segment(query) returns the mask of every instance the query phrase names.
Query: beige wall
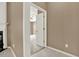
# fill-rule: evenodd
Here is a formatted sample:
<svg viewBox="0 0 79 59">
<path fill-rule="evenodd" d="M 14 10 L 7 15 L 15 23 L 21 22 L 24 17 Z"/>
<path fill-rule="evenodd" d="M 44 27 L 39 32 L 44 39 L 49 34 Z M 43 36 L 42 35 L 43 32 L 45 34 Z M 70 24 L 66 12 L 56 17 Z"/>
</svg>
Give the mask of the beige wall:
<svg viewBox="0 0 79 59">
<path fill-rule="evenodd" d="M 47 3 L 45 2 L 33 2 L 33 3 L 46 10 L 47 10 Z"/>
<path fill-rule="evenodd" d="M 23 4 L 22 6 L 23 3 L 18 2 L 20 3 L 16 2 L 18 3 L 14 2 L 10 3 L 12 2 L 9 3 L 8 1 L 7 8 L 8 12 L 7 13 L 8 16 L 7 17 L 9 25 L 8 26 L 8 45 L 12 47 L 17 57 L 18 56 L 23 56 Z M 13 47 L 13 43 L 15 46 L 16 47 Z"/>
<path fill-rule="evenodd" d="M 19 2 L 20 3 L 16 2 L 11 2 L 13 3 L 9 2 L 7 4 L 7 17 L 9 25 L 8 26 L 8 46 L 11 46 L 13 49 L 17 57 L 18 56 L 23 56 L 23 3 Z M 46 9 L 46 6 L 45 5 L 47 4 L 43 3 L 34 3 L 36 4 L 45 9 Z M 12 46 L 15 45 L 15 47 Z"/>
<path fill-rule="evenodd" d="M 79 36 L 79 30 L 78 32 L 79 27 L 78 24 L 79 26 L 78 20 L 79 22 L 78 18 L 79 20 L 79 3 L 63 3 L 65 2 L 61 3 L 54 3 L 56 2 L 52 3 L 54 2 L 50 3 L 48 3 L 42 2 L 44 3 L 41 2 L 37 3 L 39 2 L 34 3 L 36 4 L 44 9 L 48 11 L 48 20 L 47 18 L 48 22 L 48 43 L 47 41 L 48 45 L 48 46 L 56 48 L 70 53 L 75 55 L 79 56 L 79 51 L 78 53 L 79 47 L 79 43 L 78 45 L 79 38 L 78 34 Z M 70 46 L 67 48 L 65 48 L 65 44 L 68 44 Z"/>
<path fill-rule="evenodd" d="M 48 3 L 48 46 L 63 50 L 64 51 L 71 53 L 75 55 L 79 56 L 79 3 Z M 65 44 L 68 44 L 70 46 L 67 48 L 65 48 Z"/>
<path fill-rule="evenodd" d="M 45 2 L 41 3 L 40 2 L 38 3 L 34 3 L 36 4 L 44 9 L 46 9 L 48 11 L 48 41 L 47 43 L 49 44 L 47 45 L 55 48 L 60 49 L 62 50 L 73 54 L 79 56 L 79 51 L 78 53 L 79 47 L 78 42 L 79 40 L 79 35 L 78 37 L 79 33 L 79 30 L 78 32 L 79 28 L 79 25 L 78 20 L 79 22 L 78 18 L 79 20 L 79 3 L 48 3 L 48 10 L 47 9 L 47 5 L 46 5 L 47 3 L 43 3 Z M 9 21 L 8 30 L 8 45 L 11 46 L 16 54 L 18 56 L 23 56 L 23 47 L 22 43 L 23 45 L 23 39 L 22 41 L 23 37 L 22 29 L 23 31 L 22 27 L 23 13 L 22 15 L 23 10 L 22 7 L 23 9 L 22 3 L 8 3 L 8 23 Z M 67 48 L 65 48 L 65 44 L 69 44 L 69 47 Z M 13 43 L 14 45 L 15 43 L 15 48 L 12 47 Z"/>
</svg>

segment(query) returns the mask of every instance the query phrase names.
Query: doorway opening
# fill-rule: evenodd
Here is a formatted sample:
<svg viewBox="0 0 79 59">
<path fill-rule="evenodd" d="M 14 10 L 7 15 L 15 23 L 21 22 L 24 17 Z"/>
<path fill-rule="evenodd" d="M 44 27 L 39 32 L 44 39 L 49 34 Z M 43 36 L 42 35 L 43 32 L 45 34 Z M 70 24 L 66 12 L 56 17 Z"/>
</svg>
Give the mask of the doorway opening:
<svg viewBox="0 0 79 59">
<path fill-rule="evenodd" d="M 35 54 L 41 50 L 45 47 L 46 47 L 47 43 L 46 41 L 47 39 L 47 27 L 46 16 L 47 18 L 46 14 L 46 10 L 43 9 L 36 5 L 32 3 L 28 2 L 29 3 L 23 3 L 23 8 L 24 6 L 23 11 L 23 52 L 24 56 L 31 56 Z"/>
<path fill-rule="evenodd" d="M 31 45 L 30 43 L 31 49 L 30 48 L 31 52 L 31 56 L 32 55 L 41 50 L 46 46 L 46 42 L 44 41 L 46 41 L 45 36 L 45 22 L 44 24 L 45 20 L 44 15 L 45 17 L 44 11 L 43 11 L 37 7 L 36 8 L 36 4 L 35 6 L 34 4 L 30 6 L 30 41 Z"/>
<path fill-rule="evenodd" d="M 37 34 L 38 29 L 37 29 L 37 24 L 36 24 L 38 20 L 37 18 L 37 16 L 39 13 L 38 13 L 38 9 L 32 6 L 31 6 L 31 9 L 30 9 L 30 41 L 31 41 L 31 54 L 34 54 L 36 52 L 40 50 L 44 47 L 42 46 L 39 43 L 41 43 L 41 41 L 38 41 L 38 39 L 37 36 L 38 34 Z M 41 33 L 42 34 L 42 33 Z M 40 40 L 40 39 L 39 40 Z M 38 41 L 38 42 L 37 41 Z"/>
</svg>

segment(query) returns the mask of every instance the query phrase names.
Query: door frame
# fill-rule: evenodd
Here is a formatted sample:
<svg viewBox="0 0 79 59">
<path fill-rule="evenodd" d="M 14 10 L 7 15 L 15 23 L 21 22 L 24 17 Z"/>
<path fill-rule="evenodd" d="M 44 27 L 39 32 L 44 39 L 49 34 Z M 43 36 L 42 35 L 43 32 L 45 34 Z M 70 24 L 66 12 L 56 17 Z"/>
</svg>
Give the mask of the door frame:
<svg viewBox="0 0 79 59">
<path fill-rule="evenodd" d="M 43 9 L 31 2 L 24 2 L 23 5 L 23 55 L 24 57 L 28 57 L 31 56 L 30 52 L 31 54 L 30 47 L 31 47 L 29 43 L 30 43 L 30 19 L 29 21 L 30 17 L 30 7 L 33 6 L 38 9 L 44 12 L 44 19 L 45 23 L 43 24 L 45 24 L 44 29 L 45 27 L 45 46 L 44 47 L 48 46 L 47 45 L 47 14 L 46 10 Z"/>
<path fill-rule="evenodd" d="M 7 29 L 8 25 L 7 20 L 7 3 L 6 2 L 2 2 L 4 5 L 5 10 L 4 8 L 5 12 L 5 16 L 4 14 L 5 18 L 5 22 L 3 26 L 4 27 L 3 30 L 3 40 L 4 46 L 3 47 L 4 49 L 8 47 L 7 44 L 8 44 L 7 41 Z"/>
</svg>

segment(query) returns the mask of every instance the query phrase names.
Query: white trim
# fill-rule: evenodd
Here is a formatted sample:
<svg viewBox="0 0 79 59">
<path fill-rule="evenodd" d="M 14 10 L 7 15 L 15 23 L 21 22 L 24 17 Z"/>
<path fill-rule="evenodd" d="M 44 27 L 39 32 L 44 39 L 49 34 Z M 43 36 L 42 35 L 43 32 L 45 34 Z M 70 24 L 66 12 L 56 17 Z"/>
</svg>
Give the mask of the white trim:
<svg viewBox="0 0 79 59">
<path fill-rule="evenodd" d="M 34 7 L 39 9 L 40 10 L 44 12 L 45 12 L 47 11 L 33 3 L 31 3 L 31 6 L 35 6 Z"/>
<path fill-rule="evenodd" d="M 24 57 L 26 52 L 25 51 L 25 21 L 24 17 L 25 13 L 25 3 L 23 3 L 23 55 Z"/>
<path fill-rule="evenodd" d="M 45 10 L 45 48 L 47 45 L 47 12 Z"/>
<path fill-rule="evenodd" d="M 12 48 L 10 47 L 8 47 L 11 51 L 14 57 L 16 57 L 16 56 Z"/>
<path fill-rule="evenodd" d="M 23 5 L 23 56 L 25 57 L 29 57 L 30 55 L 30 43 L 29 45 L 30 41 L 30 25 L 29 20 L 30 22 L 29 18 L 30 20 L 30 5 L 32 5 L 28 2 L 24 2 Z"/>
<path fill-rule="evenodd" d="M 47 49 L 48 48 L 55 51 L 62 53 L 71 57 L 78 57 L 74 55 L 63 51 L 55 48 L 49 47 L 47 45 Z"/>
<path fill-rule="evenodd" d="M 5 1 L 5 15 L 6 13 L 5 17 L 6 15 L 5 20 L 6 18 L 5 25 L 5 48 L 9 47 L 7 45 L 7 24 L 8 26 L 7 19 L 7 3 Z"/>
</svg>

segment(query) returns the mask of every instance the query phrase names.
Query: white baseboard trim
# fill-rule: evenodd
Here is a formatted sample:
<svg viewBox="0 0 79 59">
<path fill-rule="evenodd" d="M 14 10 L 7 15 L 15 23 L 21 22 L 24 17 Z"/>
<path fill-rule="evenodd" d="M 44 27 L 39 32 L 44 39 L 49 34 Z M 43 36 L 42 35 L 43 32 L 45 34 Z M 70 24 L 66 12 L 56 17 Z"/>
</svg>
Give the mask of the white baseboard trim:
<svg viewBox="0 0 79 59">
<path fill-rule="evenodd" d="M 58 49 L 47 46 L 47 48 L 48 48 L 55 51 L 62 53 L 71 57 L 79 57 L 72 54 L 68 53 Z"/>
<path fill-rule="evenodd" d="M 11 51 L 14 57 L 16 57 L 16 56 L 12 48 L 11 47 L 7 47 L 10 48 Z"/>
</svg>

